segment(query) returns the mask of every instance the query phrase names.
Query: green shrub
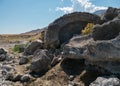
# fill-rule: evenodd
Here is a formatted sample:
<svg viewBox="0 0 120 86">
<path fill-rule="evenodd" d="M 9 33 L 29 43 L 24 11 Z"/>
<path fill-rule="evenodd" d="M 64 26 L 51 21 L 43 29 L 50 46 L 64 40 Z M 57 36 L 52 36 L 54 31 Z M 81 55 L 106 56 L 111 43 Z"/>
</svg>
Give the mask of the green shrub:
<svg viewBox="0 0 120 86">
<path fill-rule="evenodd" d="M 18 45 L 14 45 L 13 50 L 15 52 L 20 52 L 18 53 L 24 52 L 25 48 L 26 48 L 26 44 L 16 44 Z"/>
</svg>

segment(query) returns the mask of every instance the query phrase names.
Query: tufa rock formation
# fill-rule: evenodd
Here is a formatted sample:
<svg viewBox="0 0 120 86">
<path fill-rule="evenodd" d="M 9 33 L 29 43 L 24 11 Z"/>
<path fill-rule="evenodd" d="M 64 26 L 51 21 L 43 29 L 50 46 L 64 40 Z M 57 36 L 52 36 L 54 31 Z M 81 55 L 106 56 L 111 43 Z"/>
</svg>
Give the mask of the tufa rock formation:
<svg viewBox="0 0 120 86">
<path fill-rule="evenodd" d="M 101 25 L 96 25 L 93 29 L 93 36 L 94 40 L 109 40 L 114 38 L 119 34 L 120 30 L 120 19 L 118 18 L 116 18 L 112 20 L 105 23 Z"/>
<path fill-rule="evenodd" d="M 55 85 L 62 86 L 99 86 L 97 85 L 104 86 L 119 86 L 120 84 L 119 76 L 120 74 L 120 9 L 112 8 L 108 8 L 108 9 L 104 15 L 104 20 L 101 19 L 101 18 L 96 15 L 88 13 L 82 12 L 77 12 L 65 15 L 59 18 L 49 25 L 45 32 L 45 36 L 43 31 L 42 38 L 44 37 L 43 43 L 37 41 L 33 42 L 26 48 L 24 53 L 23 56 L 18 56 L 22 58 L 13 58 L 12 60 L 8 61 L 6 59 L 6 52 L 2 49 L 0 49 L 0 59 L 5 60 L 0 62 L 0 75 L 2 78 L 2 80 L 0 76 L 0 84 L 4 82 L 1 80 L 17 81 L 21 81 L 18 83 L 22 83 L 21 86 L 25 85 L 28 86 L 39 86 L 37 85 L 46 86 L 57 86 Z M 88 23 L 91 23 L 98 24 L 93 27 L 93 32 L 87 35 L 82 35 L 81 32 Z M 99 77 L 102 76 L 108 76 L 108 78 L 104 77 Z M 112 78 L 111 75 L 115 75 Z M 25 82 L 29 82 L 30 83 L 25 83 Z M 28 55 L 30 56 L 25 56 Z"/>
<path fill-rule="evenodd" d="M 47 30 L 46 31 L 44 41 L 45 45 L 49 47 L 56 47 L 65 42 L 68 42 L 70 38 L 71 38 L 75 35 L 78 34 L 78 35 L 80 34 L 82 29 L 88 24 L 86 23 L 92 23 L 96 24 L 101 23 L 100 17 L 96 15 L 88 13 L 82 12 L 76 12 L 74 13 L 68 14 L 63 16 L 59 18 L 49 25 Z"/>
<path fill-rule="evenodd" d="M 120 34 L 119 36 L 120 30 L 120 20 L 118 16 L 112 20 L 104 23 L 105 24 L 97 25 L 93 28 L 94 30 L 92 34 L 85 36 L 77 36 L 72 38 L 69 42 L 69 43 L 64 46 L 63 51 L 63 57 L 69 59 L 85 59 L 85 62 L 87 66 L 88 64 L 94 66 L 99 67 L 98 69 L 100 71 L 101 71 L 100 67 L 101 68 L 104 70 L 114 74 L 120 74 L 119 65 L 118 65 L 120 61 Z M 106 11 L 109 12 L 109 9 Z"/>
<path fill-rule="evenodd" d="M 119 8 L 115 8 L 109 7 L 104 15 L 104 19 L 107 21 L 112 20 L 120 14 L 120 9 Z"/>
</svg>

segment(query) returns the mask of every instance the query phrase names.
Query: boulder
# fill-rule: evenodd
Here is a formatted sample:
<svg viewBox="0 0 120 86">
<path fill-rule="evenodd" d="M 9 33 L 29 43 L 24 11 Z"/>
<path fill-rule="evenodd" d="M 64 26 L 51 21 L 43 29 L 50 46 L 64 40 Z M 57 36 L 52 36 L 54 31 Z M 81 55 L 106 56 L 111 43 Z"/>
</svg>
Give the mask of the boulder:
<svg viewBox="0 0 120 86">
<path fill-rule="evenodd" d="M 7 52 L 2 48 L 0 48 L 0 61 L 4 61 L 6 59 L 7 55 L 6 56 Z"/>
<path fill-rule="evenodd" d="M 14 76 L 12 80 L 14 82 L 21 81 L 22 74 L 21 76 L 21 74 L 18 74 L 14 75 Z"/>
<path fill-rule="evenodd" d="M 7 52 L 2 48 L 0 48 L 0 56 L 2 54 L 6 54 Z"/>
<path fill-rule="evenodd" d="M 92 32 L 93 36 L 93 39 L 96 40 L 109 40 L 114 38 L 119 35 L 120 30 L 119 26 L 120 28 L 120 19 L 116 18 L 118 19 L 115 19 L 111 21 L 109 21 L 101 25 L 95 25 L 95 27 L 93 29 L 93 34 Z"/>
<path fill-rule="evenodd" d="M 87 35 L 89 36 L 77 36 L 72 38 L 69 43 L 64 46 L 63 51 L 63 58 L 74 59 L 85 59 L 85 63 L 86 65 L 90 65 L 94 66 L 99 67 L 104 70 L 114 74 L 120 74 L 120 68 L 119 64 L 120 60 L 120 35 L 115 38 L 110 40 L 94 41 L 91 36 Z M 100 70 L 99 68 L 98 70 Z"/>
<path fill-rule="evenodd" d="M 30 75 L 28 74 L 26 74 L 22 76 L 20 80 L 22 81 L 20 82 L 29 82 L 30 80 Z"/>
<path fill-rule="evenodd" d="M 20 65 L 25 64 L 29 62 L 29 58 L 27 56 L 23 56 L 22 58 L 21 56 L 19 63 Z"/>
<path fill-rule="evenodd" d="M 44 70 L 46 70 L 50 67 L 51 63 L 51 60 L 52 56 L 51 58 L 49 54 L 48 56 L 48 51 L 46 50 L 40 50 L 35 53 L 33 59 L 32 57 L 32 61 L 30 67 L 31 72 L 39 73 Z"/>
<path fill-rule="evenodd" d="M 119 15 L 120 13 L 120 9 L 116 8 L 109 7 L 104 15 L 104 19 L 108 21 L 113 19 Z"/>
<path fill-rule="evenodd" d="M 84 51 L 84 58 L 88 61 L 89 61 L 88 63 L 102 68 L 114 74 L 120 74 L 120 68 L 119 64 L 120 60 L 120 35 L 114 39 L 110 40 L 102 41 L 93 42 L 87 45 L 87 49 L 85 53 Z"/>
<path fill-rule="evenodd" d="M 99 17 L 96 15 L 88 13 L 82 12 L 73 12 L 75 13 L 67 14 L 57 19 L 52 23 L 49 25 L 47 31 L 46 29 L 44 40 L 45 46 L 50 47 L 57 47 L 61 44 L 65 42 L 68 42 L 70 38 L 72 38 L 74 35 L 79 34 L 80 34 L 82 29 L 88 24 L 86 23 L 95 23 L 93 24 L 99 23 L 101 22 L 100 17 Z"/>
<path fill-rule="evenodd" d="M 0 57 L 0 61 L 4 61 L 6 59 L 6 55 L 5 54 L 1 54 Z"/>
<path fill-rule="evenodd" d="M 91 35 L 86 35 L 84 36 L 76 36 L 70 39 L 69 43 L 64 46 L 62 55 L 64 58 L 75 59 L 83 59 L 84 58 L 84 54 L 83 53 L 86 49 L 86 44 L 87 46 L 90 42 L 94 41 L 93 40 Z"/>
<path fill-rule="evenodd" d="M 38 41 L 33 41 L 35 42 L 30 43 L 26 49 L 25 48 L 24 55 L 33 55 L 34 52 L 38 49 L 43 48 L 43 43 L 42 43 Z"/>
<path fill-rule="evenodd" d="M 89 86 L 120 86 L 120 80 L 118 78 L 114 77 L 98 77 L 95 81 L 90 84 Z"/>
</svg>

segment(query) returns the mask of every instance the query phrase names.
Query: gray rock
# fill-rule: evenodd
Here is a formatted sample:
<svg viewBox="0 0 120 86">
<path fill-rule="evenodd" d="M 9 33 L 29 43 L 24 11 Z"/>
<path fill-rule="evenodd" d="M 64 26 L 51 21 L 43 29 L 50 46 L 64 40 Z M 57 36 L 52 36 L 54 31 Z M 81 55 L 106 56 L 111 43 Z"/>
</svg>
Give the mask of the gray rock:
<svg viewBox="0 0 120 86">
<path fill-rule="evenodd" d="M 2 48 L 0 48 L 0 61 L 4 61 L 5 60 L 7 56 L 6 57 L 7 52 Z"/>
<path fill-rule="evenodd" d="M 120 28 L 120 19 L 115 19 L 111 21 L 109 21 L 101 25 L 98 25 L 94 26 L 93 31 L 92 35 L 93 33 L 93 39 L 96 40 L 109 40 L 114 38 L 119 35 L 120 30 L 119 26 Z"/>
<path fill-rule="evenodd" d="M 6 59 L 6 55 L 5 54 L 1 54 L 0 57 L 0 61 L 4 61 Z"/>
<path fill-rule="evenodd" d="M 77 12 L 69 14 L 68 14 L 61 17 L 57 19 L 52 23 L 48 26 L 48 28 L 45 33 L 45 35 L 44 42 L 47 47 L 56 47 L 65 42 L 68 42 L 70 38 L 72 38 L 74 35 L 79 34 L 80 34 L 82 29 L 86 26 L 87 23 L 92 22 L 96 24 L 96 23 L 100 23 L 101 22 L 100 17 L 99 17 L 96 15 L 88 13 L 82 12 Z"/>
<path fill-rule="evenodd" d="M 33 55 L 36 50 L 42 48 L 43 48 L 43 43 L 42 43 L 38 41 L 33 41 L 35 42 L 30 43 L 26 49 L 25 48 L 24 55 Z"/>
<path fill-rule="evenodd" d="M 76 59 L 83 59 L 84 58 L 84 54 L 83 54 L 86 49 L 86 44 L 87 46 L 90 42 L 94 41 L 93 40 L 91 35 L 87 35 L 85 36 L 76 36 L 71 39 L 70 39 L 69 43 L 64 46 L 62 55 L 64 59 L 65 58 Z"/>
<path fill-rule="evenodd" d="M 61 56 L 57 56 L 59 57 L 54 57 L 52 61 L 51 62 L 51 66 L 54 66 L 62 60 Z"/>
<path fill-rule="evenodd" d="M 85 59 L 87 65 L 89 64 L 94 66 L 99 67 L 110 72 L 114 74 L 120 74 L 120 65 L 119 67 L 120 59 L 120 35 L 115 38 L 110 40 L 95 41 L 90 37 L 92 36 L 77 36 L 72 38 L 69 43 L 64 46 L 63 53 L 63 58 L 80 59 Z M 98 69 L 99 71 L 101 70 L 99 69 Z"/>
<path fill-rule="evenodd" d="M 76 82 L 72 81 L 73 82 L 69 82 L 68 86 L 79 86 Z"/>
<path fill-rule="evenodd" d="M 51 59 L 48 54 L 48 51 L 44 50 L 38 50 L 40 51 L 35 54 L 35 55 L 32 59 L 32 61 L 30 66 L 30 70 L 33 72 L 37 72 L 37 73 L 42 71 L 43 70 L 47 70 L 51 63 Z"/>
<path fill-rule="evenodd" d="M 95 81 L 90 84 L 89 86 L 120 86 L 120 80 L 118 78 L 114 77 L 98 77 Z"/>
<path fill-rule="evenodd" d="M 21 81 L 21 79 L 22 75 L 18 74 L 17 74 L 13 77 L 12 81 L 16 82 L 17 81 Z"/>
<path fill-rule="evenodd" d="M 70 75 L 69 78 L 70 81 L 74 80 L 75 76 L 74 75 Z"/>
<path fill-rule="evenodd" d="M 19 64 L 21 65 L 25 64 L 29 62 L 29 58 L 28 60 L 27 56 L 24 56 L 20 58 Z"/>
<path fill-rule="evenodd" d="M 2 65 L 1 70 L 9 72 L 12 71 L 14 71 L 14 68 L 12 66 L 8 65 Z"/>
<path fill-rule="evenodd" d="M 109 7 L 104 15 L 104 19 L 106 19 L 108 21 L 113 19 L 119 15 L 120 13 L 120 9 L 119 8 L 115 8 Z"/>
<path fill-rule="evenodd" d="M 14 74 L 10 72 L 9 71 L 6 75 L 5 79 L 11 81 L 13 80 Z"/>
<path fill-rule="evenodd" d="M 85 53 L 84 52 L 85 56 L 84 55 L 85 59 L 89 61 L 90 63 L 90 64 L 98 66 L 112 73 L 116 74 L 120 73 L 120 68 L 119 64 L 120 60 L 120 45 L 119 47 L 120 43 L 120 35 L 114 39 L 107 41 L 99 41 L 91 43 L 88 45 L 87 44 L 87 49 Z"/>
<path fill-rule="evenodd" d="M 0 48 L 0 54 L 6 54 L 7 52 L 2 48 Z"/>
<path fill-rule="evenodd" d="M 24 75 L 21 77 L 21 82 L 29 82 L 30 80 L 30 75 L 28 74 Z"/>
</svg>

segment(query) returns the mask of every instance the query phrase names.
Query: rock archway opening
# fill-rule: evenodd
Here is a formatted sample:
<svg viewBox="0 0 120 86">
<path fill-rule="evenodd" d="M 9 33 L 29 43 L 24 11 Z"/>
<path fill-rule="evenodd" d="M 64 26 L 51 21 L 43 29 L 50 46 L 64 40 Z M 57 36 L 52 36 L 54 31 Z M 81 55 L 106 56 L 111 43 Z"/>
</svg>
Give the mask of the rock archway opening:
<svg viewBox="0 0 120 86">
<path fill-rule="evenodd" d="M 66 25 L 63 27 L 62 28 L 59 33 L 60 44 L 64 43 L 69 41 L 69 39 L 76 35 L 80 35 L 82 30 L 87 24 L 87 22 L 75 21 L 77 22 L 70 23 Z"/>
</svg>

